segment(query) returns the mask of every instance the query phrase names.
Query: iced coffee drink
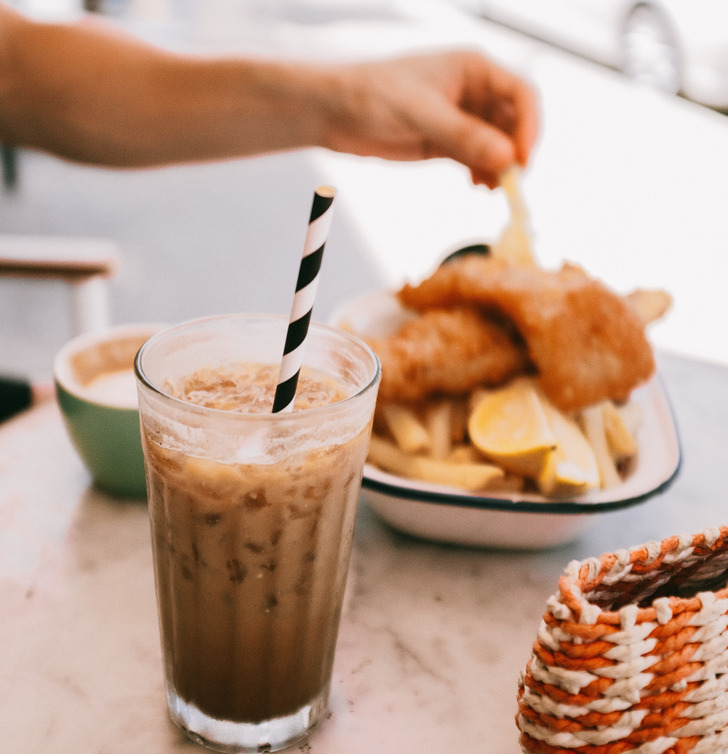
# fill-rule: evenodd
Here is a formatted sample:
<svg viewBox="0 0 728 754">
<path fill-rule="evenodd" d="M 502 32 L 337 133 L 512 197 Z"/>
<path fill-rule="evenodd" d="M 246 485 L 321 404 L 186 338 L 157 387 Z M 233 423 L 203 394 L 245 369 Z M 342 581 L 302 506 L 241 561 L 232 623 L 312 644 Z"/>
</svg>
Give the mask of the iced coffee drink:
<svg viewBox="0 0 728 754">
<path fill-rule="evenodd" d="M 362 470 L 366 456 L 378 374 L 377 361 L 366 347 L 342 333 L 324 327 L 312 334 L 312 365 L 303 369 L 292 414 L 271 414 L 278 366 L 258 358 L 269 348 L 244 348 L 246 336 L 255 345 L 266 323 L 278 332 L 278 320 L 241 318 L 236 323 L 242 346 L 234 358 L 226 346 L 224 362 L 211 353 L 209 341 L 176 337 L 182 343 L 193 341 L 186 356 L 162 334 L 141 350 L 137 365 L 157 592 L 169 704 L 173 720 L 211 747 L 223 750 L 275 751 L 304 735 L 326 708 Z M 202 323 L 209 329 L 215 319 Z"/>
</svg>

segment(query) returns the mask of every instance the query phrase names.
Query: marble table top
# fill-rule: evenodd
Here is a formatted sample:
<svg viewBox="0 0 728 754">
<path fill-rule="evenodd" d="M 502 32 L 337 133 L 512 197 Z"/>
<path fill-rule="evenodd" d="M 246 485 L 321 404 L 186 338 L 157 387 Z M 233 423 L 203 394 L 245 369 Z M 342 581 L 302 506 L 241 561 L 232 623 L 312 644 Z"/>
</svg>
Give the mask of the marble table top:
<svg viewBox="0 0 728 754">
<path fill-rule="evenodd" d="M 518 676 L 527 661 L 546 602 L 567 562 L 670 535 L 727 523 L 728 507 L 723 499 L 728 471 L 728 368 L 661 353 L 659 370 L 675 411 L 684 455 L 680 476 L 665 493 L 638 506 L 601 516 L 575 542 L 552 550 L 516 552 L 469 549 L 416 540 L 391 530 L 362 500 L 357 525 L 347 601 L 338 644 L 329 718 L 291 752 L 335 754 L 478 752 L 513 754 L 519 751 L 515 714 Z M 50 402 L 0 426 L 0 726 L 3 750 L 16 753 L 202 752 L 168 721 L 164 699 L 147 514 L 145 501 L 114 500 L 95 490 L 67 438 L 57 407 Z"/>
</svg>

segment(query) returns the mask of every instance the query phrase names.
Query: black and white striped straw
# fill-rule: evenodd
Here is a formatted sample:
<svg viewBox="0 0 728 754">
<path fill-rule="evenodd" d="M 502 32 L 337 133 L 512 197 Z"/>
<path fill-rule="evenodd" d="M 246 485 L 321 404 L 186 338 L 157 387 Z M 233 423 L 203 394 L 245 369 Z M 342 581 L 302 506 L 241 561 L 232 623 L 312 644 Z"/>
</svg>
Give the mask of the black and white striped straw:
<svg viewBox="0 0 728 754">
<path fill-rule="evenodd" d="M 314 304 L 323 254 L 331 223 L 335 190 L 328 186 L 319 186 L 315 191 L 288 327 L 281 366 L 273 404 L 273 413 L 292 411 L 299 376 L 303 360 L 303 353 Z"/>
</svg>

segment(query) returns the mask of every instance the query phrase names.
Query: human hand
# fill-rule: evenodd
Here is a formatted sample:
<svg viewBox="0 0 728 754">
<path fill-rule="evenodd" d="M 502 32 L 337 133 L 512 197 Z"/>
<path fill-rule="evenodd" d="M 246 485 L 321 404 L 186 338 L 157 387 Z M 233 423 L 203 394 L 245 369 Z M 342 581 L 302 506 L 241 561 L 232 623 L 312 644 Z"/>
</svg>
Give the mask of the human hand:
<svg viewBox="0 0 728 754">
<path fill-rule="evenodd" d="M 329 104 L 331 115 L 328 132 L 324 136 L 324 145 L 337 151 L 397 160 L 415 160 L 443 157 L 458 161 L 470 170 L 473 182 L 497 187 L 500 173 L 514 163 L 526 166 L 538 132 L 538 117 L 536 97 L 532 89 L 525 81 L 474 52 L 447 52 L 345 66 L 339 70 L 338 87 L 331 88 Z"/>
</svg>

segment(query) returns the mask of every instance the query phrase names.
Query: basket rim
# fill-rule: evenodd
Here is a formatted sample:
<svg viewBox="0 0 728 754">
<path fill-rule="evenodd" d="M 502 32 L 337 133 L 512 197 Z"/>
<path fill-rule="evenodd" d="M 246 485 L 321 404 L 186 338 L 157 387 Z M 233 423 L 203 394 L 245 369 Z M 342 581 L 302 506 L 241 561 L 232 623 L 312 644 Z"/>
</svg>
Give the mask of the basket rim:
<svg viewBox="0 0 728 754">
<path fill-rule="evenodd" d="M 674 570 L 673 576 L 666 582 L 679 587 L 680 570 L 690 571 L 684 565 L 692 555 L 703 562 L 719 554 L 725 553 L 728 559 L 728 525 L 706 529 L 694 534 L 672 535 L 660 541 L 652 541 L 627 549 L 603 554 L 599 557 L 570 562 L 558 582 L 558 601 L 569 609 L 579 623 L 621 625 L 625 623 L 625 613 L 630 613 L 629 623 L 646 621 L 664 623 L 666 618 L 688 611 L 698 611 L 711 599 L 728 599 L 728 585 L 716 590 L 700 590 L 689 596 L 668 595 L 655 597 L 646 605 L 623 604 L 614 609 L 600 606 L 591 601 L 590 596 L 601 588 L 608 589 L 636 574 L 646 576 L 664 569 Z"/>
</svg>

